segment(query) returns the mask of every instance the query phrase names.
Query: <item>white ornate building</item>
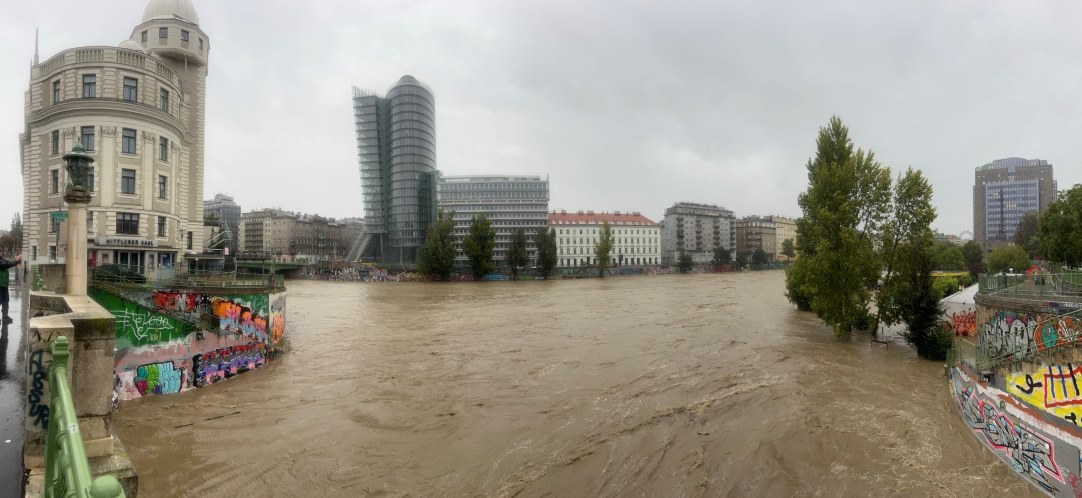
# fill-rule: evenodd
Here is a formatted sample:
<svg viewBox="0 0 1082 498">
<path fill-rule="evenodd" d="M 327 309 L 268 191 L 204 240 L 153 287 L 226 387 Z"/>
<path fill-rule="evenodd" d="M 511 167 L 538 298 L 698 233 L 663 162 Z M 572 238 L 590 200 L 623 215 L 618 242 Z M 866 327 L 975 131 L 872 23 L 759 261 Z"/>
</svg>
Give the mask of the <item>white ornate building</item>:
<svg viewBox="0 0 1082 498">
<path fill-rule="evenodd" d="M 24 191 L 24 253 L 34 263 L 62 261 L 67 239 L 62 222 L 52 221 L 51 212 L 64 211 L 63 196 L 67 180 L 62 157 L 79 140 L 95 160 L 91 178 L 93 198 L 87 213 L 88 262 L 92 265 L 114 263 L 151 267 L 171 266 L 198 254 L 202 250 L 204 151 L 205 84 L 210 41 L 198 24 L 198 17 L 190 0 L 150 0 L 142 19 L 130 36 L 116 47 L 91 46 L 66 49 L 41 62 L 35 52 L 29 88 L 25 95 L 25 131 L 20 134 L 21 162 Z"/>
<path fill-rule="evenodd" d="M 555 230 L 557 239 L 557 267 L 571 267 L 597 264 L 595 245 L 599 240 L 603 223 L 608 222 L 613 238 L 613 245 L 610 254 L 610 264 L 614 266 L 655 266 L 661 264 L 661 233 L 659 225 L 637 212 L 608 212 L 580 211 L 571 213 L 563 210 L 550 212 L 548 219 L 549 227 Z"/>
</svg>

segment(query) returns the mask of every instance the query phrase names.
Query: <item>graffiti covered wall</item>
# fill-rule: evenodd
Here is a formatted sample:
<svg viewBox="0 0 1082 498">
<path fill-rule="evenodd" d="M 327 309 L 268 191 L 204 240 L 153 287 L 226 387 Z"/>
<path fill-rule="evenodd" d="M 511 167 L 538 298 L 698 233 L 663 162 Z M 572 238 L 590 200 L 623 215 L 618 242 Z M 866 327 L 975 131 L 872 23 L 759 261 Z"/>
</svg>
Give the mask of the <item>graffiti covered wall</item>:
<svg viewBox="0 0 1082 498">
<path fill-rule="evenodd" d="M 218 382 L 259 367 L 275 357 L 285 332 L 286 293 L 266 293 L 228 294 L 192 290 L 162 289 L 134 294 L 123 298 L 95 290 L 90 292 L 92 298 L 116 316 L 116 341 L 114 391 L 114 403 L 152 395 L 172 394 Z"/>
<path fill-rule="evenodd" d="M 976 315 L 978 331 L 978 346 L 982 352 L 990 357 L 1005 359 L 1021 359 L 1036 353 L 1042 353 L 1075 341 L 1082 332 L 1082 319 L 1067 317 L 1057 313 L 1031 312 L 1001 309 L 978 305 Z"/>
<path fill-rule="evenodd" d="M 951 370 L 951 393 L 965 423 L 975 434 L 978 440 L 1024 479 L 1052 496 L 1070 498 L 1082 497 L 1082 466 L 1079 459 L 1082 440 L 1076 434 L 1042 418 L 1040 413 L 1029 409 L 1005 392 L 978 381 L 965 370 L 956 367 Z"/>
</svg>

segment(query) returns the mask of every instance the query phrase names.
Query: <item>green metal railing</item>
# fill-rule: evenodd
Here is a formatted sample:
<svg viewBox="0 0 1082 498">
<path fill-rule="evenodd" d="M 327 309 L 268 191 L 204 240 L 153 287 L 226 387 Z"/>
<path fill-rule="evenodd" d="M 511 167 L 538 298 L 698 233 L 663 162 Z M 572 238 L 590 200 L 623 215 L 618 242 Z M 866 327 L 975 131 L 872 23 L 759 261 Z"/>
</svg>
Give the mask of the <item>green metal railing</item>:
<svg viewBox="0 0 1082 498">
<path fill-rule="evenodd" d="M 52 362 L 48 372 L 50 395 L 50 412 L 48 432 L 46 438 L 46 454 L 45 497 L 108 498 L 121 498 L 125 496 L 121 485 L 114 475 L 105 475 L 92 480 L 87 458 L 80 431 L 69 384 L 67 380 L 68 362 L 68 342 L 66 337 L 60 336 L 50 344 Z"/>
</svg>

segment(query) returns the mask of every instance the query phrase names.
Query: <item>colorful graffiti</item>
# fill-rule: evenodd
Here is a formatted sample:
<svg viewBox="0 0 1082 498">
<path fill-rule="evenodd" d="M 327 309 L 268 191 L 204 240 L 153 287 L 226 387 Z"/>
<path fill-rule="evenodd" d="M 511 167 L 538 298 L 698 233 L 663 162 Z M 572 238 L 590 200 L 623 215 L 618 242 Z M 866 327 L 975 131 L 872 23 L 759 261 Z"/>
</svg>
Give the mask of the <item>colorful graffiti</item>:
<svg viewBox="0 0 1082 498">
<path fill-rule="evenodd" d="M 226 379 L 247 371 L 263 366 L 266 360 L 266 347 L 262 344 L 251 343 L 246 345 L 228 347 L 193 356 L 192 361 L 192 369 L 194 373 L 194 387 L 200 387 Z"/>
<path fill-rule="evenodd" d="M 1033 353 L 1041 352 L 1076 341 L 1082 332 L 1082 321 L 1069 317 L 1036 313 L 1027 313 L 987 308 L 983 306 L 977 306 L 977 321 L 979 325 L 978 345 L 990 357 L 1021 358 Z"/>
<path fill-rule="evenodd" d="M 271 341 L 276 344 L 281 340 L 285 333 L 285 320 L 286 298 L 285 293 L 275 294 L 270 296 L 270 319 Z"/>
<path fill-rule="evenodd" d="M 966 336 L 975 336 L 977 327 L 976 322 L 976 310 L 967 310 L 952 313 L 947 317 L 951 328 L 955 335 Z"/>
<path fill-rule="evenodd" d="M 119 352 L 132 347 L 155 345 L 182 340 L 192 331 L 192 327 L 185 323 L 172 317 L 160 314 L 141 305 L 107 293 L 95 290 L 90 290 L 89 295 L 103 307 L 111 312 L 116 319 L 116 346 Z"/>
<path fill-rule="evenodd" d="M 224 332 L 238 332 L 265 342 L 269 339 L 268 330 L 268 295 L 261 295 L 245 296 L 249 299 L 234 296 L 228 297 L 214 297 L 209 300 L 212 314 L 220 319 L 220 329 Z"/>
<path fill-rule="evenodd" d="M 1076 425 L 1082 420 L 1082 366 L 1075 366 L 1069 363 L 1065 365 L 1045 365 L 1036 370 L 1009 373 L 1006 377 L 1007 391 L 1030 405 L 1065 419 Z"/>
<path fill-rule="evenodd" d="M 954 368 L 952 372 L 952 393 L 965 422 L 991 450 L 1022 476 L 1048 493 L 1060 495 L 1060 490 L 1066 490 L 1065 473 L 1061 468 L 1075 468 L 1079 465 L 1078 448 L 1061 443 L 1061 449 L 1057 449 L 1055 441 L 1003 410 L 1005 403 L 988 394 L 990 390 L 981 386 L 960 369 Z M 1061 455 L 1059 462 L 1056 457 L 1061 451 L 1070 453 L 1073 448 L 1073 456 Z"/>
<path fill-rule="evenodd" d="M 28 391 L 28 404 L 27 423 L 44 430 L 48 429 L 49 406 L 46 391 L 48 375 L 48 367 L 43 360 L 45 350 L 39 349 L 31 353 L 28 366 L 31 381 Z"/>
</svg>

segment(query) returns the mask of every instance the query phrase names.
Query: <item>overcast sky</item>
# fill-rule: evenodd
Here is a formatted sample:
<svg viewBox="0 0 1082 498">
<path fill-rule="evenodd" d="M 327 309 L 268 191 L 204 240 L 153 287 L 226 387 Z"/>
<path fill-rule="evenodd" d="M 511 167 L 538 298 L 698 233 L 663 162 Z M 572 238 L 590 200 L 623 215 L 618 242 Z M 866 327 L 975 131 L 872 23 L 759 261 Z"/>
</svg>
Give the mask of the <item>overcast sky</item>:
<svg viewBox="0 0 1082 498">
<path fill-rule="evenodd" d="M 543 174 L 551 178 L 551 208 L 638 211 L 659 222 L 665 208 L 678 201 L 717 203 L 740 215 L 800 215 L 795 197 L 807 187 L 805 164 L 814 151 L 816 132 L 835 113 L 844 119 L 857 146 L 874 150 L 879 160 L 897 171 L 912 166 L 923 170 L 934 186 L 939 230 L 950 234 L 972 229 L 973 168 L 999 158 L 1015 156 L 1050 160 L 1062 190 L 1082 181 L 1082 63 L 1082 37 L 1077 33 L 1082 4 L 1076 1 L 830 1 L 697 2 L 548 0 L 540 1 L 298 1 L 193 0 L 211 44 L 207 110 L 205 196 L 232 194 L 245 211 L 267 207 L 339 217 L 363 215 L 349 88 L 353 85 L 383 93 L 403 74 L 412 74 L 435 90 L 439 169 L 445 174 Z M 23 105 L 36 27 L 40 27 L 41 61 L 68 47 L 119 44 L 141 20 L 145 0 L 100 0 L 93 7 L 72 0 L 12 1 L 0 21 L 0 196 L 0 227 L 21 207 L 18 134 L 24 127 Z"/>
</svg>

